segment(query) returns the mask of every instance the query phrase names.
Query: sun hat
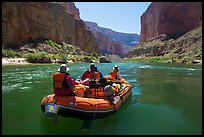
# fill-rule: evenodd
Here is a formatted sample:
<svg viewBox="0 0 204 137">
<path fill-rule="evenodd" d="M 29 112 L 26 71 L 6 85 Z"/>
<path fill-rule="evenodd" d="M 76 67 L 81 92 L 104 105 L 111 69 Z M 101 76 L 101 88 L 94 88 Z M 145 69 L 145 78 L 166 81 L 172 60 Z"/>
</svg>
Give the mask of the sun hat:
<svg viewBox="0 0 204 137">
<path fill-rule="evenodd" d="M 119 67 L 116 65 L 112 68 L 115 69 L 117 68 L 119 71 Z"/>
<path fill-rule="evenodd" d="M 69 71 L 69 68 L 65 65 L 67 64 L 61 64 L 58 70 L 60 72 L 64 72 L 65 73 Z"/>
<path fill-rule="evenodd" d="M 90 67 L 94 67 L 95 65 L 96 64 L 92 63 L 91 62 Z"/>
</svg>

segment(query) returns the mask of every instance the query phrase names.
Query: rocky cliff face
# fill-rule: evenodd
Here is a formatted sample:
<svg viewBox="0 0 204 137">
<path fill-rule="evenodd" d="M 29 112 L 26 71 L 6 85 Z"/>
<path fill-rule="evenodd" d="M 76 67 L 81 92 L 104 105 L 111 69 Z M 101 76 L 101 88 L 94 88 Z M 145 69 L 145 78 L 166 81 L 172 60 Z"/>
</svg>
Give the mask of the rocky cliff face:
<svg viewBox="0 0 204 137">
<path fill-rule="evenodd" d="M 140 42 L 144 42 L 156 37 L 157 37 L 162 34 L 166 34 L 168 37 L 172 38 L 176 38 L 202 24 L 202 3 L 200 2 L 152 2 L 146 11 L 141 17 L 141 27 Z"/>
<path fill-rule="evenodd" d="M 142 43 L 133 50 L 129 51 L 130 52 L 126 55 L 129 57 L 139 57 L 146 58 L 144 57 L 162 56 L 165 58 L 175 59 L 173 60 L 180 63 L 192 62 L 194 60 L 201 60 L 202 63 L 202 26 L 199 26 L 194 29 L 186 33 L 182 36 L 174 40 L 175 39 L 163 39 L 163 37 L 157 38 L 147 42 Z"/>
<path fill-rule="evenodd" d="M 100 32 L 95 32 L 94 35 L 96 39 L 97 43 L 98 46 L 101 53 L 104 54 L 113 54 L 118 55 L 122 57 L 124 56 L 123 48 L 121 43 L 119 41 L 115 41 L 108 39 L 108 37 L 102 33 Z"/>
<path fill-rule="evenodd" d="M 111 41 L 117 41 L 118 45 L 120 45 L 119 49 L 122 45 L 123 49 L 124 54 L 125 53 L 134 47 L 139 43 L 139 35 L 135 34 L 132 34 L 117 32 L 110 29 L 101 27 L 97 25 L 97 23 L 85 21 L 87 25 L 88 26 L 86 26 L 88 30 L 90 30 L 94 33 L 98 32 L 102 32 L 98 34 L 102 35 L 100 34 L 102 33 L 107 36 L 107 38 Z M 104 49 L 106 45 L 104 42 Z M 100 38 L 99 36 L 98 38 Z M 99 41 L 101 41 L 100 39 Z M 102 45 L 101 46 L 102 48 Z"/>
<path fill-rule="evenodd" d="M 80 13 L 78 8 L 76 8 L 75 4 L 72 2 L 51 2 L 53 3 L 57 3 L 63 6 L 64 7 L 66 12 L 75 16 L 73 17 L 78 20 L 82 20 L 80 18 Z"/>
<path fill-rule="evenodd" d="M 69 3 L 72 8 L 74 3 L 67 2 L 64 7 L 61 4 L 45 2 L 3 2 L 2 7 L 2 44 L 6 47 L 13 45 L 13 47 L 18 48 L 17 46 L 20 46 L 30 40 L 41 39 L 51 39 L 56 42 L 59 43 L 65 42 L 74 45 L 78 46 L 82 49 L 87 52 L 91 51 L 97 51 L 96 42 L 94 37 L 92 33 L 85 29 L 85 23 L 81 20 L 76 20 L 73 15 L 65 11 L 68 11 Z M 79 16 L 75 15 L 76 18 Z"/>
</svg>

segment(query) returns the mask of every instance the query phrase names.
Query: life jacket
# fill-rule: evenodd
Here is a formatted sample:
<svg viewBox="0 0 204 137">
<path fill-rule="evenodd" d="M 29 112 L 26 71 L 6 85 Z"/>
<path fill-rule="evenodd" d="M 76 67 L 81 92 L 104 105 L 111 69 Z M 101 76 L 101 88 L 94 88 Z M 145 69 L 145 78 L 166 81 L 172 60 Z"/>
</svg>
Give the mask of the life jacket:
<svg viewBox="0 0 204 137">
<path fill-rule="evenodd" d="M 101 75 L 100 72 L 95 72 L 96 79 L 100 79 Z"/>
<path fill-rule="evenodd" d="M 66 81 L 66 73 L 57 72 L 53 74 L 54 88 L 68 88 L 69 87 Z"/>
<path fill-rule="evenodd" d="M 100 74 L 99 72 L 91 72 L 90 70 L 86 70 L 83 74 L 82 76 L 82 80 L 84 80 L 88 78 L 91 80 L 95 79 L 99 79 L 101 75 Z"/>
<path fill-rule="evenodd" d="M 114 79 L 112 80 L 116 79 L 117 72 L 115 71 L 111 71 L 110 74 L 109 79 Z"/>
</svg>

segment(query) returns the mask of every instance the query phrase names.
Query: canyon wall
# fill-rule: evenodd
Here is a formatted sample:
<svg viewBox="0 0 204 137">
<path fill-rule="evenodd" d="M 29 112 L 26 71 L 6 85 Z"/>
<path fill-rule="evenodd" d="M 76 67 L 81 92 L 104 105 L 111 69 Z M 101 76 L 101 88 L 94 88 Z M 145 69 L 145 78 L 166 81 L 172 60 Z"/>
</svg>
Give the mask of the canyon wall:
<svg viewBox="0 0 204 137">
<path fill-rule="evenodd" d="M 31 40 L 40 39 L 51 39 L 56 42 L 59 43 L 65 42 L 74 45 L 79 46 L 83 50 L 87 52 L 92 51 L 97 51 L 96 41 L 93 34 L 89 30 L 85 29 L 85 23 L 79 18 L 79 14 L 77 13 L 77 9 L 73 11 L 73 6 L 74 6 L 72 2 L 63 3 L 63 4 L 48 2 L 2 2 L 2 42 L 3 46 L 7 47 L 12 45 L 16 48 L 27 42 Z M 74 15 L 69 12 L 76 11 Z M 69 11 L 69 7 L 72 7 Z"/>
<path fill-rule="evenodd" d="M 118 42 L 120 41 L 115 41 L 108 39 L 108 37 L 104 34 L 100 32 L 95 32 L 94 35 L 96 39 L 97 43 L 98 46 L 101 53 L 104 54 L 113 54 L 118 55 L 122 57 L 124 56 L 123 48 L 122 43 Z"/>
<path fill-rule="evenodd" d="M 78 20 L 82 20 L 80 18 L 80 13 L 78 7 L 77 9 L 74 3 L 75 2 L 51 2 L 53 3 L 57 3 L 63 6 L 64 7 L 66 12 L 71 14 L 75 16 L 73 17 Z"/>
<path fill-rule="evenodd" d="M 153 38 L 157 37 L 162 34 L 166 34 L 169 38 L 177 38 L 180 36 L 202 24 L 202 2 L 152 2 L 145 12 L 143 14 L 141 17 L 141 28 L 140 39 L 140 43 L 145 42 L 152 39 Z"/>
</svg>

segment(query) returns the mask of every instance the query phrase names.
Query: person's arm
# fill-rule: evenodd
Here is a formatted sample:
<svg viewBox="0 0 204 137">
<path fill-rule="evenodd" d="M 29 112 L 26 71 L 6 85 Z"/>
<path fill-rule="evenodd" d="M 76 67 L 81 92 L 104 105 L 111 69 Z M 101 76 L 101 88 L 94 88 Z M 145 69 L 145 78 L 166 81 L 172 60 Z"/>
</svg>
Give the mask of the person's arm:
<svg viewBox="0 0 204 137">
<path fill-rule="evenodd" d="M 119 79 L 123 78 L 122 77 L 121 73 L 119 72 L 117 72 L 118 74 Z"/>
<path fill-rule="evenodd" d="M 100 76 L 100 78 L 103 78 L 103 76 L 101 72 L 99 70 Z"/>
<path fill-rule="evenodd" d="M 82 75 L 81 80 L 82 78 L 82 81 L 86 79 L 86 70 Z"/>
<path fill-rule="evenodd" d="M 83 84 L 87 85 L 89 82 L 89 78 L 88 78 L 84 80 L 83 80 L 81 84 Z"/>
<path fill-rule="evenodd" d="M 68 76 L 67 77 L 67 83 L 70 89 L 72 89 L 74 92 L 75 84 L 70 75 Z"/>
</svg>

